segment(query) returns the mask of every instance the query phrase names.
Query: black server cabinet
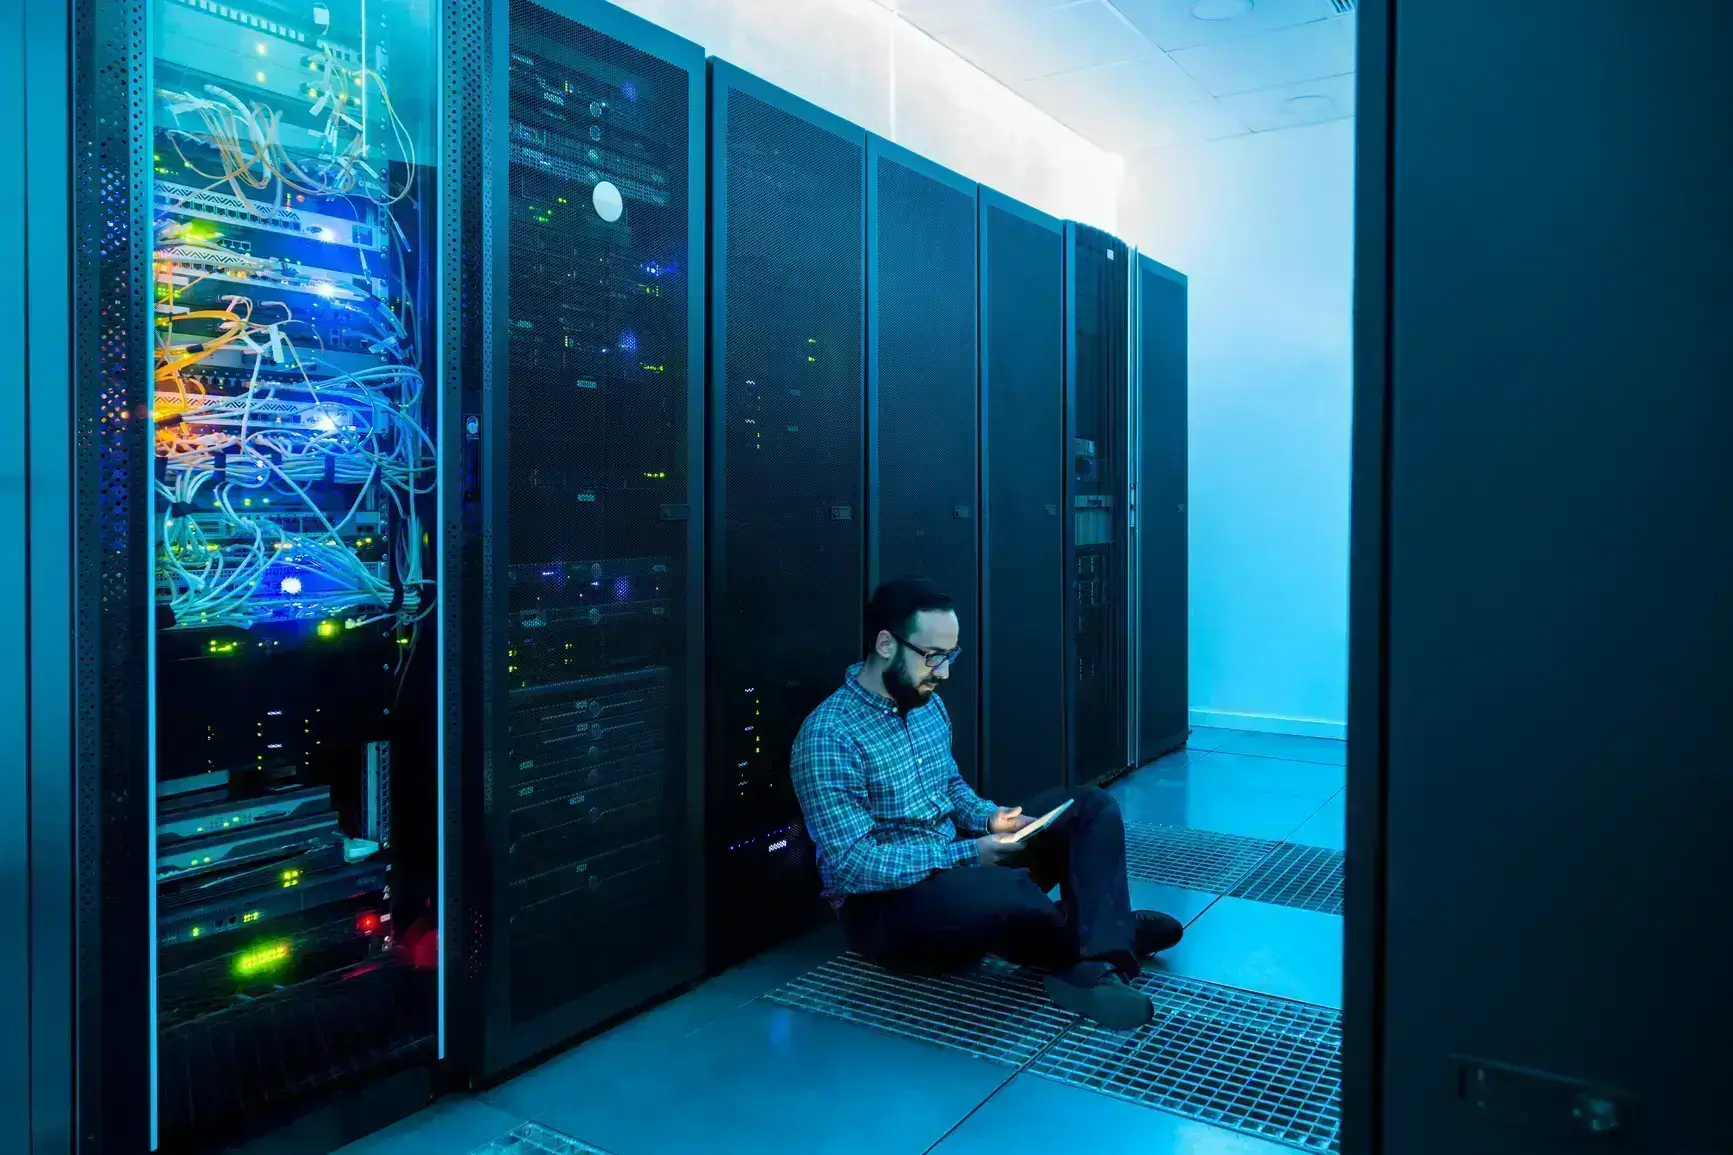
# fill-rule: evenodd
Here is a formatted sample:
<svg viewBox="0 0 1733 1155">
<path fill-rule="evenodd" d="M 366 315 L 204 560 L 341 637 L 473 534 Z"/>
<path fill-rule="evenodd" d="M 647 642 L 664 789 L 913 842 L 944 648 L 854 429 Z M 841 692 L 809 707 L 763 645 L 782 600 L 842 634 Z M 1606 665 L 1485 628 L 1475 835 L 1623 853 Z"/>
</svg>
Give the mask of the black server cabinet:
<svg viewBox="0 0 1733 1155">
<path fill-rule="evenodd" d="M 711 61 L 710 597 L 709 891 L 711 962 L 718 966 L 736 961 L 806 925 L 818 908 L 815 864 L 788 775 L 791 744 L 805 716 L 841 683 L 845 670 L 862 653 L 865 304 L 864 220 L 866 137 L 864 131 L 719 60 Z"/>
<path fill-rule="evenodd" d="M 1060 221 L 983 186 L 979 195 L 980 333 L 982 464 L 982 793 L 1004 805 L 1015 805 L 1068 780 L 1065 738 L 1067 590 L 1063 506 L 1071 460 L 1064 447 L 1066 382 L 1065 365 L 1064 227 Z"/>
<path fill-rule="evenodd" d="M 1188 732 L 1188 308 L 1187 277 L 1142 254 L 1137 256 L 1133 377 L 1135 418 L 1133 503 L 1136 594 L 1133 639 L 1136 749 L 1131 763 L 1141 765 L 1184 745 Z"/>
<path fill-rule="evenodd" d="M 964 780 L 978 783 L 979 613 L 977 365 L 976 183 L 880 138 L 870 137 L 867 160 L 867 444 L 868 450 L 867 589 L 883 580 L 905 576 L 927 576 L 955 599 L 967 656 L 954 663 L 940 695 L 953 727 L 953 753 Z"/>
<path fill-rule="evenodd" d="M 477 1073 L 482 1080 L 694 977 L 702 971 L 701 785 L 702 627 L 704 60 L 701 48 L 598 0 L 504 0 L 493 9 L 487 146 L 488 375 L 479 421 L 485 622 L 477 661 L 484 700 L 480 775 L 483 843 L 474 853 L 484 1011 Z"/>
<path fill-rule="evenodd" d="M 1064 557 L 1067 571 L 1067 764 L 1070 784 L 1088 784 L 1122 771 L 1127 764 L 1127 671 L 1129 623 L 1126 575 L 1128 465 L 1126 456 L 1129 397 L 1129 248 L 1111 234 L 1069 221 L 1065 227 L 1066 309 L 1066 442 L 1069 453 Z"/>
<path fill-rule="evenodd" d="M 315 6 L 262 0 L 243 9 L 173 0 L 32 5 L 37 33 L 56 23 L 71 43 L 32 55 L 41 71 L 65 66 L 66 134 L 32 155 L 32 173 L 68 173 L 70 226 L 56 234 L 45 211 L 33 225 L 35 252 L 63 243 L 65 282 L 47 274 L 33 292 L 58 303 L 59 325 L 31 324 L 31 410 L 51 419 L 32 427 L 33 461 L 59 460 L 32 529 L 32 584 L 70 592 L 69 606 L 32 607 L 32 650 L 68 656 L 65 680 L 35 669 L 31 708 L 70 690 L 73 984 L 79 1151 L 216 1150 L 263 1132 L 304 1149 L 335 1146 L 426 1101 L 441 1048 L 441 905 L 446 769 L 440 703 L 451 640 L 442 585 L 451 570 L 442 517 L 448 275 L 454 254 L 439 216 L 453 183 L 440 80 L 467 5 L 422 6 L 409 14 L 349 0 Z M 64 516 L 70 540 L 51 552 L 52 521 Z M 37 731 L 46 749 L 61 739 L 50 722 Z"/>
</svg>

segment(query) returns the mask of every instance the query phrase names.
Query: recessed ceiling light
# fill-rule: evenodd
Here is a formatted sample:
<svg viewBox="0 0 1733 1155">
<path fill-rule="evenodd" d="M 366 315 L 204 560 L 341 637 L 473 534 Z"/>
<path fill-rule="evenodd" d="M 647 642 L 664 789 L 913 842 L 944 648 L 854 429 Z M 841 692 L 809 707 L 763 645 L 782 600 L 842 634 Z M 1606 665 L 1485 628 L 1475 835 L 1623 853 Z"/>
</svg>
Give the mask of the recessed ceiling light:
<svg viewBox="0 0 1733 1155">
<path fill-rule="evenodd" d="M 1197 19 L 1207 21 L 1222 21 L 1236 18 L 1251 12 L 1254 7 L 1254 0 L 1200 0 L 1192 7 L 1192 16 Z"/>
<path fill-rule="evenodd" d="M 1334 102 L 1330 96 L 1319 94 L 1303 94 L 1287 98 L 1283 104 L 1283 111 L 1295 114 L 1308 114 L 1320 112 L 1332 106 Z"/>
</svg>

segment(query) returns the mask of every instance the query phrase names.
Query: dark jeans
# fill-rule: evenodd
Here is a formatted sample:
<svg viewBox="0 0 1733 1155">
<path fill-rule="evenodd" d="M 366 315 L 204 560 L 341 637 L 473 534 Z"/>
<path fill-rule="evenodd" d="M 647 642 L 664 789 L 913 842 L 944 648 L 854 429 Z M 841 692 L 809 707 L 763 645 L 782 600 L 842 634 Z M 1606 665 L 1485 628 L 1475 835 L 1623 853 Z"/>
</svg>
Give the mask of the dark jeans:
<svg viewBox="0 0 1733 1155">
<path fill-rule="evenodd" d="M 1061 818 L 1033 838 L 1017 867 L 962 867 L 941 871 L 903 890 L 852 896 L 842 906 L 842 923 L 852 948 L 887 969 L 918 973 L 940 973 L 970 965 L 990 952 L 1013 963 L 1060 971 L 1080 961 L 1106 961 L 1128 978 L 1139 971 L 1133 948 L 1134 927 L 1128 888 L 1123 820 L 1116 801 L 1103 790 L 1092 788 L 1047 791 L 1025 807 L 1025 814 L 1037 818 L 1070 797 L 1075 803 Z M 1057 884 L 1062 895 L 1056 903 L 1046 893 Z"/>
</svg>

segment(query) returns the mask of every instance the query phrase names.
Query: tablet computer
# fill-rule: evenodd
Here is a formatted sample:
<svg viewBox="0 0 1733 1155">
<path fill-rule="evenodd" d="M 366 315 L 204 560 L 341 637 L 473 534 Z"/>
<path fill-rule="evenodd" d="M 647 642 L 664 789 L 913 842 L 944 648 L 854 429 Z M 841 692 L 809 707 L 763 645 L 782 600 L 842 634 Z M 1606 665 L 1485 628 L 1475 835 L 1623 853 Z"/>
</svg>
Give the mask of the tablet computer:
<svg viewBox="0 0 1733 1155">
<path fill-rule="evenodd" d="M 1004 836 L 1002 840 L 1011 843 L 1020 843 L 1031 837 L 1049 825 L 1067 810 L 1072 804 L 1072 800 L 1068 799 L 1060 805 L 1011 835 Z"/>
</svg>

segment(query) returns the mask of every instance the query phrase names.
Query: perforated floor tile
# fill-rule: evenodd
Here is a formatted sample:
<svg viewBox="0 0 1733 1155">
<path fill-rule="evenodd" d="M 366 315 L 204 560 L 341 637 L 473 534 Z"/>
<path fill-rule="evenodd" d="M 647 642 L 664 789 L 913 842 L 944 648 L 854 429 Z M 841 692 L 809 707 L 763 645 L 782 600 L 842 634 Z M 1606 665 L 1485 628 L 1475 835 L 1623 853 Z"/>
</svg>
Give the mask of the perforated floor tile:
<svg viewBox="0 0 1733 1155">
<path fill-rule="evenodd" d="M 1075 1021 L 1049 1003 L 1038 976 L 991 957 L 973 970 L 935 977 L 910 977 L 888 972 L 851 953 L 834 959 L 765 995 L 767 1000 L 791 1007 L 831 1016 L 958 1051 L 1010 1067 L 1022 1067 Z"/>
<path fill-rule="evenodd" d="M 1252 870 L 1230 893 L 1234 897 L 1338 915 L 1343 913 L 1344 853 L 1340 850 L 1291 844 L 1283 844 Z"/>
<path fill-rule="evenodd" d="M 1135 878 L 1193 890 L 1225 894 L 1254 871 L 1257 865 L 1284 844 L 1276 841 L 1152 823 L 1128 822 L 1126 828 L 1128 874 Z"/>
<path fill-rule="evenodd" d="M 526 1122 L 504 1135 L 476 1149 L 470 1155 L 608 1155 L 602 1149 L 592 1146 L 538 1123 Z"/>
<path fill-rule="evenodd" d="M 1031 1069 L 1039 1076 L 1309 1151 L 1334 1152 L 1339 1146 L 1341 1026 L 1338 1011 L 1158 972 L 1144 975 L 1137 982 L 1157 1003 L 1153 1024 L 1129 1035 L 1080 1023 L 1040 1056 Z"/>
</svg>

